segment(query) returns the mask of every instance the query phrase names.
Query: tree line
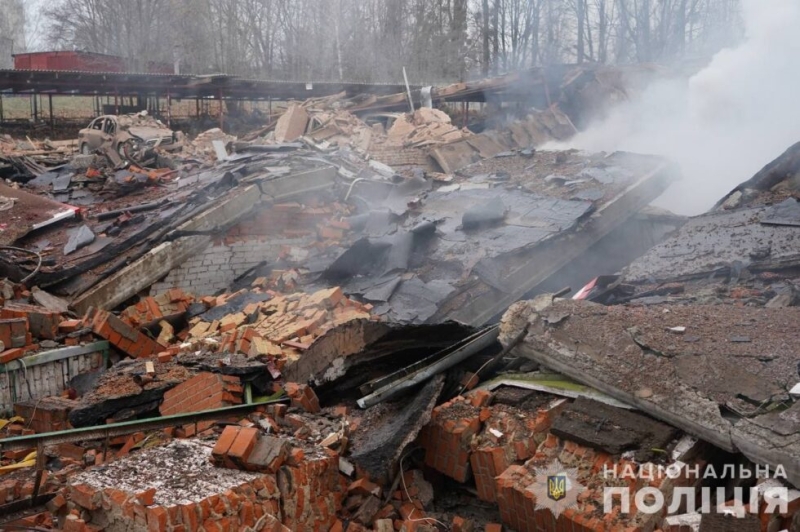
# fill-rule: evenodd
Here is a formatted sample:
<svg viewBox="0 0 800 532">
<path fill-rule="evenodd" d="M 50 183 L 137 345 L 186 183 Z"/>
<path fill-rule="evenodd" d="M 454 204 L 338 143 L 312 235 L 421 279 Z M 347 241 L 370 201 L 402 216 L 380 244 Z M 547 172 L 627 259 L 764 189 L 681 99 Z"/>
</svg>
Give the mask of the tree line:
<svg viewBox="0 0 800 532">
<path fill-rule="evenodd" d="M 322 81 L 400 81 L 404 65 L 414 83 L 457 81 L 534 66 L 565 63 L 620 64 L 638 62 L 671 63 L 694 57 L 706 57 L 723 46 L 735 42 L 741 35 L 740 0 L 57 0 L 46 10 L 48 47 L 62 49 L 75 49 L 124 56 L 130 69 L 143 71 L 150 62 L 178 63 L 182 73 L 222 73 L 259 78 Z"/>
</svg>

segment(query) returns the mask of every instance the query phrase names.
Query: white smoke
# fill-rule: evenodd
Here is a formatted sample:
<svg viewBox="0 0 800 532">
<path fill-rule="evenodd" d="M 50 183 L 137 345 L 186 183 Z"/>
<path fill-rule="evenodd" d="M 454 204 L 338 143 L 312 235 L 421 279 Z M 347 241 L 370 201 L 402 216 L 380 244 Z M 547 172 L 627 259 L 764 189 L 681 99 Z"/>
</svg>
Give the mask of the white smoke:
<svg viewBox="0 0 800 532">
<path fill-rule="evenodd" d="M 800 0 L 743 0 L 743 14 L 746 27 L 745 40 L 737 47 L 723 50 L 716 54 L 708 66 L 689 80 L 663 80 L 652 84 L 636 99 L 613 110 L 610 116 L 573 139 L 570 146 L 593 151 L 623 150 L 663 155 L 679 163 L 684 179 L 672 186 L 655 204 L 681 214 L 696 214 L 706 211 L 721 197 L 741 182 L 747 179 L 800 139 L 800 40 L 797 33 L 800 26 Z"/>
</svg>

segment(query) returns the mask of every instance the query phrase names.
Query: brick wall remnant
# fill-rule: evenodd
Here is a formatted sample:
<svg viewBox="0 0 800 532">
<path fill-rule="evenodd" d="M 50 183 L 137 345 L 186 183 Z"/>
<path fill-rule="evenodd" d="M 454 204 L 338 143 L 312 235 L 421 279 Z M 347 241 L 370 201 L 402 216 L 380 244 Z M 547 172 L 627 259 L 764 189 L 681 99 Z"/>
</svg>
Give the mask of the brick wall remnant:
<svg viewBox="0 0 800 532">
<path fill-rule="evenodd" d="M 169 444 L 144 450 L 72 477 L 67 493 L 67 508 L 76 512 L 84 524 L 82 531 L 103 529 L 111 532 L 126 530 L 147 530 L 157 532 L 222 531 L 243 530 L 264 517 L 264 530 L 287 532 L 297 530 L 330 530 L 341 507 L 344 489 L 338 478 L 338 455 L 332 451 L 305 454 L 299 465 L 284 465 L 276 475 L 216 467 L 210 462 L 211 446 L 196 440 L 173 440 Z"/>
</svg>

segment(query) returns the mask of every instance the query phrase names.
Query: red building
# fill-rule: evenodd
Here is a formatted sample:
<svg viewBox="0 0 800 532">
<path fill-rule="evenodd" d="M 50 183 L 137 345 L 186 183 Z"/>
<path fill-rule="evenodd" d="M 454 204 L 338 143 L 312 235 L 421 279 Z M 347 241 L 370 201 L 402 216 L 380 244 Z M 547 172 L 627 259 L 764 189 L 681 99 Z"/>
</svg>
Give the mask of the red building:
<svg viewBox="0 0 800 532">
<path fill-rule="evenodd" d="M 14 55 L 14 70 L 74 71 L 91 72 L 103 72 L 118 73 L 130 71 L 126 66 L 126 58 L 110 55 L 79 51 L 50 51 L 46 52 L 20 53 Z M 173 74 L 173 66 L 166 63 L 149 63 L 145 73 Z"/>
</svg>

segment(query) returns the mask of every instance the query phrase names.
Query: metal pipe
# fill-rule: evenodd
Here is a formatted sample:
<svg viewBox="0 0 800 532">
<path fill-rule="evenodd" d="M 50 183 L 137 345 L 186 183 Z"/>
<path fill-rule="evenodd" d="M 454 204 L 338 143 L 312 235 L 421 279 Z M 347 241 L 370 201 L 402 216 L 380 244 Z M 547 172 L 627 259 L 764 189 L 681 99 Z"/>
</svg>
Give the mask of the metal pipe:
<svg viewBox="0 0 800 532">
<path fill-rule="evenodd" d="M 405 82 L 410 109 L 411 114 L 415 112 L 413 100 L 409 83 L 407 75 L 405 65 L 402 69 Z"/>
<path fill-rule="evenodd" d="M 352 181 L 350 185 L 347 193 L 344 199 L 345 203 L 349 198 L 351 194 L 356 183 L 363 181 L 367 181 L 367 178 L 357 178 Z"/>
<path fill-rule="evenodd" d="M 475 337 L 451 353 L 428 365 L 419 369 L 407 376 L 403 376 L 391 383 L 358 400 L 357 404 L 362 408 L 368 408 L 389 399 L 406 390 L 450 368 L 483 350 L 496 341 L 499 335 L 499 326 L 493 326 L 481 332 Z M 429 358 L 437 357 L 437 354 Z"/>
<path fill-rule="evenodd" d="M 520 333 L 496 355 L 482 365 L 479 369 L 474 372 L 474 376 L 479 376 L 482 371 L 487 368 L 491 369 L 515 347 L 528 335 L 528 326 L 526 325 Z M 466 385 L 460 390 L 459 395 L 463 394 L 467 387 Z"/>
<path fill-rule="evenodd" d="M 247 413 L 263 406 L 286 402 L 290 398 L 283 398 L 264 402 L 239 405 L 211 410 L 173 415 L 149 419 L 114 423 L 101 426 L 96 426 L 8 438 L 0 440 L 0 447 L 3 451 L 28 449 L 39 446 L 40 441 L 44 446 L 62 443 L 68 443 L 105 438 L 112 438 L 146 430 L 154 430 L 201 421 L 213 420 L 227 417 L 234 414 Z"/>
</svg>

